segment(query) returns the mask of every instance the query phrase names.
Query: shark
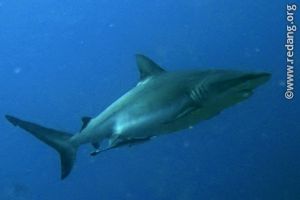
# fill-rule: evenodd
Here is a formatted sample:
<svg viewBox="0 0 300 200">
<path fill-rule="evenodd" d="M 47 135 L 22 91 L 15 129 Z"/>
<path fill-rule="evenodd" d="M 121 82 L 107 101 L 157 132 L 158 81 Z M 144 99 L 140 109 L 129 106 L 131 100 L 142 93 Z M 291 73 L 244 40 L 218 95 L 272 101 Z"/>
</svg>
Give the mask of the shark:
<svg viewBox="0 0 300 200">
<path fill-rule="evenodd" d="M 149 58 L 141 54 L 136 54 L 136 60 L 140 76 L 137 85 L 130 90 L 114 102 L 98 115 L 94 117 L 82 117 L 82 129 L 75 134 L 71 134 L 67 132 L 45 127 L 38 124 L 20 119 L 11 115 L 5 115 L 5 118 L 12 124 L 30 133 L 35 137 L 56 150 L 60 156 L 61 168 L 61 179 L 65 179 L 70 173 L 75 162 L 78 148 L 84 144 L 92 144 L 94 149 L 91 153 L 92 157 L 100 153 L 112 149 L 125 146 L 131 146 L 147 142 L 158 136 L 179 131 L 193 126 L 204 120 L 208 120 L 216 116 L 225 109 L 230 107 L 247 99 L 251 96 L 256 88 L 267 82 L 270 78 L 271 74 L 267 72 L 252 72 L 236 70 L 218 69 L 188 70 L 169 72 Z"/>
</svg>

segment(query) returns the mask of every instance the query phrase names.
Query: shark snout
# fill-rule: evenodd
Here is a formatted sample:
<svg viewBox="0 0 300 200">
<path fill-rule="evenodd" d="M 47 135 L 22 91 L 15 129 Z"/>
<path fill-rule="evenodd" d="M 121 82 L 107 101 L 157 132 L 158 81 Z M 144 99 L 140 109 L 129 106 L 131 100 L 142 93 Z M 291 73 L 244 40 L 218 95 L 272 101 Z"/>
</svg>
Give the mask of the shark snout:
<svg viewBox="0 0 300 200">
<path fill-rule="evenodd" d="M 260 73 L 250 73 L 243 75 L 235 80 L 237 80 L 237 85 L 233 87 L 240 87 L 247 90 L 252 90 L 265 83 L 271 78 L 271 74 L 270 73 L 262 72 Z"/>
<path fill-rule="evenodd" d="M 251 91 L 257 87 L 265 83 L 270 79 L 271 75 L 272 74 L 264 72 L 256 73 L 232 72 L 233 73 L 231 73 L 228 72 L 224 74 L 219 74 L 219 80 L 218 80 L 212 84 L 212 87 L 218 91 L 219 92 L 225 92 L 229 90 L 231 90 L 235 91 L 235 92 L 248 90 Z"/>
<path fill-rule="evenodd" d="M 243 79 L 246 81 L 252 81 L 257 83 L 258 84 L 262 84 L 266 82 L 270 79 L 271 75 L 270 73 L 263 72 L 261 73 L 250 73 L 245 75 L 240 78 Z"/>
<path fill-rule="evenodd" d="M 271 75 L 270 73 L 262 72 L 251 72 L 229 71 L 222 71 L 215 76 L 211 78 L 209 88 L 211 92 L 210 105 L 214 105 L 216 107 L 227 107 L 233 105 L 246 99 L 250 97 L 253 93 L 256 88 L 264 84 L 270 79 Z"/>
</svg>

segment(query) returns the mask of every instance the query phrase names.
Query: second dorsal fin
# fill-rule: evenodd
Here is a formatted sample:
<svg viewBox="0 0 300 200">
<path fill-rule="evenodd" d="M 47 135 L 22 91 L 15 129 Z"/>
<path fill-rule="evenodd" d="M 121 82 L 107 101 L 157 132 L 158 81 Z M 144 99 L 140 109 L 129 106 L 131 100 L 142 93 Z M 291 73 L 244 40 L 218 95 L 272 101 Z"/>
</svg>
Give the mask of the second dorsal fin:
<svg viewBox="0 0 300 200">
<path fill-rule="evenodd" d="M 82 126 L 80 131 L 81 131 L 85 128 L 86 128 L 92 118 L 93 117 L 83 117 L 81 118 L 82 124 Z"/>
<path fill-rule="evenodd" d="M 140 81 L 142 81 L 148 78 L 149 77 L 157 75 L 166 71 L 157 64 L 149 58 L 145 56 L 140 54 L 136 54 L 136 60 L 137 64 L 140 74 Z"/>
</svg>

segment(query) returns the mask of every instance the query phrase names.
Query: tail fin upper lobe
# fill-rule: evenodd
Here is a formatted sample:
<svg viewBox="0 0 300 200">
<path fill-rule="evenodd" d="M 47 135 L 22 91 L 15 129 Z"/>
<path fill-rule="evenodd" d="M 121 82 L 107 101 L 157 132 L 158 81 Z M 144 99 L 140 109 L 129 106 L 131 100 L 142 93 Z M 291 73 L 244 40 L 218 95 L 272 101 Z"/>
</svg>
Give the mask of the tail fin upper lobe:
<svg viewBox="0 0 300 200">
<path fill-rule="evenodd" d="M 61 179 L 63 179 L 67 177 L 71 171 L 75 160 L 76 158 L 77 146 L 71 143 L 69 139 L 73 136 L 71 134 L 40 126 L 40 125 L 25 121 L 9 115 L 6 115 L 5 118 L 15 126 L 18 126 L 23 129 L 27 131 L 37 138 L 53 148 L 59 153 L 61 162 Z"/>
</svg>

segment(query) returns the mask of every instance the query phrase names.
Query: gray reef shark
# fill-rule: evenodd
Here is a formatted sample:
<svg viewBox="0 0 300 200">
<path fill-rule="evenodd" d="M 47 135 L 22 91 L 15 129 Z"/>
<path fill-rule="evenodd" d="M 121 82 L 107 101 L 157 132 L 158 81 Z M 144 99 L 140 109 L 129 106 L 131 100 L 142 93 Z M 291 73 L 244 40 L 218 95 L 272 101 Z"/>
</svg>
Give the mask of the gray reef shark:
<svg viewBox="0 0 300 200">
<path fill-rule="evenodd" d="M 269 80 L 271 75 L 264 72 L 247 72 L 232 70 L 215 69 L 168 72 L 145 56 L 141 55 L 136 55 L 137 64 L 140 75 L 140 79 L 137 85 L 113 103 L 95 118 L 87 117 L 82 118 L 83 125 L 79 133 L 73 135 L 65 132 L 52 129 L 8 115 L 5 116 L 7 120 L 13 124 L 29 132 L 34 136 L 48 145 L 56 149 L 60 156 L 61 162 L 61 178 L 63 179 L 69 175 L 73 166 L 75 160 L 78 147 L 83 144 L 91 143 L 95 149 L 90 155 L 96 155 L 101 152 L 114 148 L 124 146 L 129 146 L 149 141 L 150 139 L 163 134 L 170 133 L 193 126 L 203 120 L 209 119 L 217 115 L 223 110 L 240 102 L 250 97 L 255 89 Z M 103 140 L 108 140 L 107 144 Z"/>
</svg>

